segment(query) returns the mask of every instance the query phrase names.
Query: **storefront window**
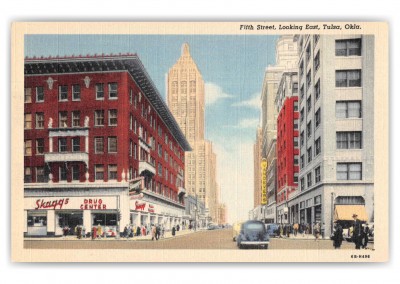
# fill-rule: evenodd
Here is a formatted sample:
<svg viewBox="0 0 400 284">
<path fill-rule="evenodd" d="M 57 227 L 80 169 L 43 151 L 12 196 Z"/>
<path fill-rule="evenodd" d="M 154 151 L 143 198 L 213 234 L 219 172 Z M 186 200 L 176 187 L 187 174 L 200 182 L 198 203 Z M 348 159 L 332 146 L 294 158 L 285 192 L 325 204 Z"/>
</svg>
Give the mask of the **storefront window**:
<svg viewBox="0 0 400 284">
<path fill-rule="evenodd" d="M 100 213 L 96 213 L 92 215 L 93 217 L 93 225 L 98 225 L 100 224 L 102 226 L 116 226 L 117 224 L 117 214 L 110 214 Z"/>
<path fill-rule="evenodd" d="M 35 227 L 46 226 L 47 224 L 47 216 L 28 216 L 28 227 Z"/>
</svg>

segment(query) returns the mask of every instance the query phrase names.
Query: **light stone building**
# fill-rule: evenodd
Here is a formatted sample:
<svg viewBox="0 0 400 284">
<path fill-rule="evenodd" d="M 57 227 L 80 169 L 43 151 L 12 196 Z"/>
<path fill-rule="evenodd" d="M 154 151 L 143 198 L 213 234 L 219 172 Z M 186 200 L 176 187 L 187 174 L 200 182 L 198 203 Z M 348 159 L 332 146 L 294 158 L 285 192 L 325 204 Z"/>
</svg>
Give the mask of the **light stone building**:
<svg viewBox="0 0 400 284">
<path fill-rule="evenodd" d="M 188 43 L 184 43 L 182 47 L 181 56 L 173 67 L 170 68 L 167 78 L 167 97 L 168 105 L 172 113 L 193 149 L 192 152 L 185 154 L 185 170 L 187 171 L 185 177 L 185 183 L 188 194 L 195 196 L 208 208 L 212 219 L 216 220 L 218 212 L 217 211 L 218 201 L 216 175 L 216 157 L 212 147 L 212 143 L 204 138 L 205 119 L 204 115 L 205 109 L 205 97 L 204 82 L 201 74 L 195 62 L 191 56 Z"/>
<path fill-rule="evenodd" d="M 352 220 L 352 214 L 358 214 L 359 218 L 373 223 L 374 215 L 374 58 L 374 37 L 369 35 L 339 36 L 300 35 L 295 37 L 298 43 L 299 61 L 299 98 L 300 120 L 300 162 L 299 185 L 297 194 L 293 194 L 287 205 L 291 223 L 296 222 L 311 224 L 319 221 L 325 230 L 325 237 L 329 236 L 332 230 L 334 220 Z"/>
<path fill-rule="evenodd" d="M 254 163 L 254 208 L 255 208 L 260 205 L 261 205 L 262 200 L 261 199 L 262 192 L 261 183 L 261 165 L 262 157 L 261 153 L 262 149 L 262 134 L 261 129 L 259 126 L 257 129 L 256 137 L 256 141 L 253 147 Z"/>
</svg>

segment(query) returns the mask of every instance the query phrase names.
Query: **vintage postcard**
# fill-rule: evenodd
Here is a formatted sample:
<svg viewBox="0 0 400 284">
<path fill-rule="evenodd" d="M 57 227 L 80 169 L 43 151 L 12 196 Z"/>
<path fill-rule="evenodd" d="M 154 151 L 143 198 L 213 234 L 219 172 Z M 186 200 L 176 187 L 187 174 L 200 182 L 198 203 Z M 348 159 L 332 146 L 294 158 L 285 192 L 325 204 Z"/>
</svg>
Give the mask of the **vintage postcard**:
<svg viewBox="0 0 400 284">
<path fill-rule="evenodd" d="M 12 178 L 12 260 L 18 262 L 382 262 L 388 260 L 389 178 L 388 143 L 388 24 L 375 22 L 228 22 L 37 23 L 19 22 L 12 25 Z"/>
</svg>

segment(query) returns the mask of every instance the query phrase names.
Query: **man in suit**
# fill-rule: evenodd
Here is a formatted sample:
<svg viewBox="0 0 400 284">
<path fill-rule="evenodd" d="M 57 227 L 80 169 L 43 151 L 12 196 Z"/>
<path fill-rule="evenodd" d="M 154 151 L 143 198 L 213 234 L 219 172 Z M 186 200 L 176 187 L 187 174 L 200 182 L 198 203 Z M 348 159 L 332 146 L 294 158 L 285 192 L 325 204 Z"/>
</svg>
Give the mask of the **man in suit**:
<svg viewBox="0 0 400 284">
<path fill-rule="evenodd" d="M 355 244 L 355 248 L 358 249 L 362 246 L 363 232 L 362 224 L 360 220 L 357 218 L 358 216 L 357 214 L 353 214 L 354 223 L 353 224 L 353 239 Z"/>
</svg>

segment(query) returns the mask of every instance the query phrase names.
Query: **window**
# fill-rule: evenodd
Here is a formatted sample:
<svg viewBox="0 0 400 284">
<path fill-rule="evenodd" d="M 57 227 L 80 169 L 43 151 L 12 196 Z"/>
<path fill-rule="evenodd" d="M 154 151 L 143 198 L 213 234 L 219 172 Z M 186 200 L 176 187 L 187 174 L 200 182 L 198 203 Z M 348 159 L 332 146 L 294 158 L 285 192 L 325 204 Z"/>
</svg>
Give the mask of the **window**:
<svg viewBox="0 0 400 284">
<path fill-rule="evenodd" d="M 173 81 L 172 84 L 172 89 L 171 87 L 172 94 L 177 94 L 178 90 L 178 83 L 177 81 Z"/>
<path fill-rule="evenodd" d="M 24 172 L 24 181 L 25 183 L 29 183 L 32 182 L 32 175 L 31 168 L 29 167 L 25 167 Z"/>
<path fill-rule="evenodd" d="M 182 94 L 186 94 L 187 92 L 187 82 L 185 81 L 181 81 L 181 92 Z"/>
<path fill-rule="evenodd" d="M 72 141 L 72 151 L 75 152 L 79 152 L 80 150 L 80 137 L 76 137 L 71 139 Z"/>
<path fill-rule="evenodd" d="M 61 166 L 59 168 L 59 180 L 62 181 L 66 181 L 67 179 L 67 169 L 65 165 Z"/>
<path fill-rule="evenodd" d="M 294 165 L 299 165 L 299 157 L 300 156 L 296 155 L 294 157 Z"/>
<path fill-rule="evenodd" d="M 293 177 L 293 181 L 294 183 L 298 183 L 298 173 L 295 173 Z"/>
<path fill-rule="evenodd" d="M 32 129 L 32 115 L 31 113 L 28 113 L 24 114 L 24 129 Z"/>
<path fill-rule="evenodd" d="M 133 130 L 133 116 L 134 115 L 130 114 L 130 121 L 129 119 L 130 127 L 129 125 L 130 130 Z"/>
<path fill-rule="evenodd" d="M 190 93 L 195 93 L 196 91 L 196 81 L 192 80 L 190 82 Z"/>
<path fill-rule="evenodd" d="M 158 144 L 158 156 L 161 157 L 162 157 L 162 145 L 160 144 Z"/>
<path fill-rule="evenodd" d="M 337 163 L 337 169 L 336 167 L 337 175 L 337 179 L 340 180 L 361 180 L 362 178 L 362 164 L 360 163 Z"/>
<path fill-rule="evenodd" d="M 72 126 L 75 127 L 80 127 L 80 111 L 73 111 L 72 114 Z"/>
<path fill-rule="evenodd" d="M 102 83 L 98 83 L 95 85 L 96 93 L 96 99 L 99 100 L 104 100 L 104 84 Z"/>
<path fill-rule="evenodd" d="M 36 167 L 36 182 L 48 182 L 48 180 L 47 176 L 45 172 L 45 168 L 43 167 Z"/>
<path fill-rule="evenodd" d="M 67 138 L 59 138 L 58 140 L 59 152 L 66 152 L 67 150 Z"/>
<path fill-rule="evenodd" d="M 95 165 L 95 180 L 104 180 L 104 165 Z"/>
<path fill-rule="evenodd" d="M 111 164 L 109 165 L 108 166 L 108 180 L 116 180 L 117 178 L 117 165 L 115 164 Z"/>
<path fill-rule="evenodd" d="M 36 139 L 36 154 L 39 155 L 44 154 L 44 139 L 42 138 L 38 138 L 40 139 Z"/>
<path fill-rule="evenodd" d="M 293 141 L 294 145 L 294 148 L 297 148 L 299 145 L 299 138 L 298 137 L 294 137 Z"/>
<path fill-rule="evenodd" d="M 24 145 L 24 155 L 27 156 L 32 156 L 32 140 L 25 140 Z"/>
<path fill-rule="evenodd" d="M 320 36 L 319 34 L 316 34 L 313 36 L 314 40 L 314 45 L 316 45 L 319 40 Z"/>
<path fill-rule="evenodd" d="M 137 145 L 135 142 L 134 147 L 134 159 L 135 159 L 139 158 L 137 156 Z"/>
<path fill-rule="evenodd" d="M 303 100 L 304 96 L 304 85 L 301 85 L 300 92 L 300 100 Z"/>
<path fill-rule="evenodd" d="M 95 152 L 96 154 L 100 153 L 104 153 L 104 138 L 102 137 L 95 137 L 95 145 L 94 149 L 95 147 Z"/>
<path fill-rule="evenodd" d="M 361 149 L 362 145 L 361 141 L 362 137 L 362 136 L 361 132 L 338 132 L 337 131 L 336 136 L 337 149 Z"/>
<path fill-rule="evenodd" d="M 32 89 L 30 88 L 25 88 L 24 91 L 24 103 L 31 103 L 32 101 Z"/>
<path fill-rule="evenodd" d="M 362 118 L 361 101 L 339 101 L 337 102 L 336 103 L 336 118 Z"/>
<path fill-rule="evenodd" d="M 44 88 L 40 86 L 38 87 L 36 87 L 36 102 L 44 102 Z"/>
<path fill-rule="evenodd" d="M 301 63 L 299 67 L 300 71 L 300 76 L 303 76 L 304 72 L 304 64 L 302 60 Z"/>
<path fill-rule="evenodd" d="M 361 87 L 361 70 L 337 70 L 335 74 L 336 74 L 336 87 Z"/>
<path fill-rule="evenodd" d="M 158 174 L 161 178 L 162 176 L 162 166 L 160 162 L 158 165 Z"/>
<path fill-rule="evenodd" d="M 109 99 L 117 99 L 118 97 L 118 93 L 117 91 L 118 87 L 117 83 L 110 83 L 108 84 L 109 94 Z"/>
<path fill-rule="evenodd" d="M 59 86 L 59 101 L 67 101 L 68 99 L 68 86 Z"/>
<path fill-rule="evenodd" d="M 111 109 L 113 110 L 109 110 L 109 126 L 117 126 L 117 110 L 115 109 Z"/>
<path fill-rule="evenodd" d="M 72 173 L 72 180 L 80 180 L 80 174 L 79 165 L 74 165 L 71 167 Z"/>
<path fill-rule="evenodd" d="M 132 140 L 130 140 L 129 149 L 129 156 L 132 157 L 133 155 L 133 144 Z"/>
<path fill-rule="evenodd" d="M 307 74 L 306 76 L 307 88 L 309 88 L 311 84 L 311 69 Z"/>
<path fill-rule="evenodd" d="M 300 145 L 303 146 L 304 146 L 304 131 L 302 131 L 300 135 Z"/>
<path fill-rule="evenodd" d="M 301 165 L 300 163 L 302 169 L 303 168 L 304 168 L 305 165 L 304 160 L 304 155 L 301 155 L 300 161 Z"/>
<path fill-rule="evenodd" d="M 315 101 L 317 101 L 319 99 L 320 95 L 320 79 L 318 79 L 318 80 L 314 87 L 315 97 Z"/>
<path fill-rule="evenodd" d="M 314 71 L 317 71 L 319 69 L 320 63 L 320 51 L 318 51 L 316 56 L 314 58 Z"/>
<path fill-rule="evenodd" d="M 67 119 L 68 121 L 67 112 L 65 111 L 61 111 L 63 112 L 59 112 L 59 127 L 62 128 L 66 128 L 67 126 Z"/>
<path fill-rule="evenodd" d="M 321 180 L 320 169 L 319 165 L 316 169 L 315 167 L 314 173 L 315 171 L 315 183 L 319 183 Z"/>
<path fill-rule="evenodd" d="M 337 40 L 336 39 L 335 46 L 335 55 L 338 56 L 361 56 L 361 40 L 360 38 L 358 39 Z"/>
<path fill-rule="evenodd" d="M 311 48 L 310 44 L 309 44 L 306 49 L 306 62 L 308 63 L 310 59 L 311 55 Z"/>
<path fill-rule="evenodd" d="M 298 101 L 295 101 L 294 104 L 294 111 L 297 112 L 298 112 Z"/>
<path fill-rule="evenodd" d="M 308 188 L 312 186 L 312 173 L 310 172 L 308 173 L 307 174 L 307 186 Z"/>
<path fill-rule="evenodd" d="M 315 142 L 315 156 L 319 155 L 321 152 L 321 138 L 319 137 Z"/>
<path fill-rule="evenodd" d="M 117 153 L 117 137 L 108 137 L 108 153 Z"/>
<path fill-rule="evenodd" d="M 307 113 L 310 112 L 312 107 L 311 96 L 309 96 L 307 100 Z"/>
<path fill-rule="evenodd" d="M 303 122 L 304 120 L 305 113 L 304 112 L 304 107 L 303 107 L 300 112 L 300 121 Z"/>
<path fill-rule="evenodd" d="M 300 189 L 302 192 L 305 188 L 305 183 L 304 178 L 301 178 L 300 183 Z"/>
<path fill-rule="evenodd" d="M 79 101 L 80 99 L 80 91 L 81 93 L 80 85 L 73 85 L 72 88 L 72 100 L 75 101 Z"/>
<path fill-rule="evenodd" d="M 310 146 L 307 150 L 307 161 L 309 164 L 312 160 L 312 147 Z"/>
<path fill-rule="evenodd" d="M 311 124 L 311 120 L 307 125 L 307 130 L 306 128 L 307 133 L 307 137 L 311 137 L 311 129 L 312 131 Z"/>
<path fill-rule="evenodd" d="M 129 98 L 130 103 L 132 106 L 133 100 L 133 91 L 130 87 Z"/>
<path fill-rule="evenodd" d="M 321 112 L 319 108 L 315 114 L 315 128 L 318 128 L 319 124 L 320 126 L 321 120 Z"/>
<path fill-rule="evenodd" d="M 104 126 L 104 110 L 96 110 L 95 113 L 95 126 Z"/>
<path fill-rule="evenodd" d="M 296 82 L 297 83 L 293 83 L 292 90 L 293 93 L 298 93 L 298 83 Z"/>
<path fill-rule="evenodd" d="M 93 214 L 94 218 L 93 224 L 99 224 L 102 226 L 117 226 L 117 214 L 109 213 L 95 213 L 97 214 Z"/>
</svg>

